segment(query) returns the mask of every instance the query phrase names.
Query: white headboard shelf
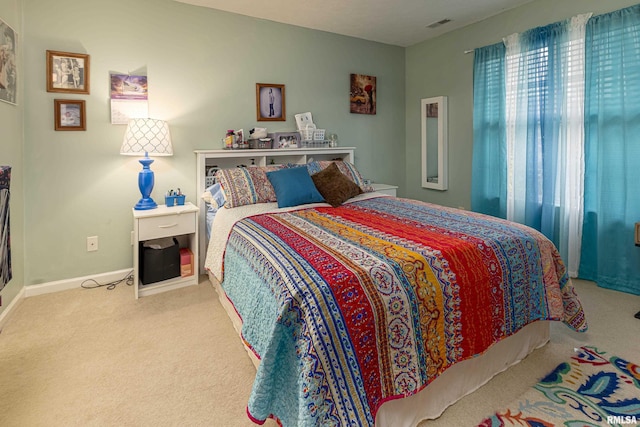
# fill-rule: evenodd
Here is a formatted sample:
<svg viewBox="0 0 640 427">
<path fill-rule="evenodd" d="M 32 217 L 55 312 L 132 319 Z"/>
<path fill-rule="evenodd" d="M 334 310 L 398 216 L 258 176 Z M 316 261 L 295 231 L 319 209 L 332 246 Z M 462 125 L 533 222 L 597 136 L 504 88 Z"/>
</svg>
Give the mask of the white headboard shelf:
<svg viewBox="0 0 640 427">
<path fill-rule="evenodd" d="M 206 258 L 207 243 L 206 232 L 206 213 L 204 203 L 200 197 L 211 183 L 211 176 L 207 179 L 209 171 L 213 168 L 223 169 L 241 166 L 264 166 L 272 164 L 283 164 L 288 163 L 305 164 L 313 160 L 328 160 L 341 159 L 354 164 L 354 153 L 355 147 L 333 147 L 331 148 L 306 148 L 272 149 L 206 150 L 195 150 L 197 161 L 196 169 L 197 173 L 197 205 L 199 209 L 199 264 L 200 274 L 204 274 L 204 262 Z"/>
</svg>

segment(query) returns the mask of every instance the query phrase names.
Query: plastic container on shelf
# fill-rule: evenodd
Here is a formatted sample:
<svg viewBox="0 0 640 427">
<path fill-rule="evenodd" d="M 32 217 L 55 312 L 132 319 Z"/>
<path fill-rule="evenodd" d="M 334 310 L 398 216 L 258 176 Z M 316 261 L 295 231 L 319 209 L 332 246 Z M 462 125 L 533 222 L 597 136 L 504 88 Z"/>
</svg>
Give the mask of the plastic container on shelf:
<svg viewBox="0 0 640 427">
<path fill-rule="evenodd" d="M 316 129 L 315 125 L 307 125 L 303 128 L 299 129 L 302 141 L 312 141 L 314 138 L 314 133 Z"/>
<path fill-rule="evenodd" d="M 165 196 L 165 203 L 167 207 L 177 206 L 181 206 L 185 204 L 185 195 L 173 195 L 169 196 Z"/>
<path fill-rule="evenodd" d="M 250 139 L 249 142 L 249 148 L 252 149 L 271 149 L 273 141 L 272 138 L 262 138 L 258 139 Z"/>
<path fill-rule="evenodd" d="M 225 139 L 224 138 L 225 144 L 225 148 L 228 149 L 232 149 L 234 145 L 236 142 L 236 136 L 234 132 L 234 130 L 228 130 Z"/>
</svg>

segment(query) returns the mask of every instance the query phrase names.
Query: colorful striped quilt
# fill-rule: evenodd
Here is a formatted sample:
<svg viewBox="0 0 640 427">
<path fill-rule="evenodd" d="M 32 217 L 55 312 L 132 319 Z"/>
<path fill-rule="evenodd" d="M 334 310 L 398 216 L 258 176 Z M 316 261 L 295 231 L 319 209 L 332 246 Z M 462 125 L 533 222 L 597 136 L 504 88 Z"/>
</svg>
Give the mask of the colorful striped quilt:
<svg viewBox="0 0 640 427">
<path fill-rule="evenodd" d="M 248 406 L 248 414 L 256 423 L 273 416 L 285 426 L 374 425 L 375 413 L 384 401 L 417 393 L 453 364 L 483 353 L 490 345 L 511 335 L 529 323 L 540 319 L 561 320 L 577 331 L 587 330 L 584 314 L 555 246 L 541 234 L 527 227 L 486 216 L 406 199 L 382 197 L 356 201 L 337 208 L 319 207 L 253 216 L 237 222 L 230 233 L 225 253 L 223 288 L 243 320 L 242 337 L 261 359 Z"/>
</svg>

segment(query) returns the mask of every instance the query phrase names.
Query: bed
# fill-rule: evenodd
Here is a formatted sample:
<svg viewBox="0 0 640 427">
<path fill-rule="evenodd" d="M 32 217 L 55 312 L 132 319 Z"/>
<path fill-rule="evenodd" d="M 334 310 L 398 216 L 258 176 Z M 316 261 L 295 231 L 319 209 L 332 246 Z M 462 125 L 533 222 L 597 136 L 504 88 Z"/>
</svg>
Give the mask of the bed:
<svg viewBox="0 0 640 427">
<path fill-rule="evenodd" d="M 561 321 L 579 332 L 587 329 L 583 311 L 555 247 L 545 237 L 530 228 L 491 217 L 369 191 L 350 162 L 313 162 L 315 167 L 294 168 L 315 176 L 335 163 L 358 189 L 338 204 L 312 201 L 284 206 L 279 203 L 283 193 L 274 182 L 270 188 L 261 173 L 273 175 L 282 171 L 259 168 L 250 172 L 262 179 L 222 179 L 227 203 L 214 217 L 204 265 L 258 369 L 246 414 L 257 424 L 274 417 L 285 426 L 346 425 L 389 426 L 416 425 L 420 420 L 437 417 L 447 407 L 548 341 L 550 321 Z M 263 189 L 267 194 L 245 197 L 257 188 Z M 239 188 L 246 193 L 233 201 Z M 234 170 L 232 176 L 247 173 Z"/>
</svg>

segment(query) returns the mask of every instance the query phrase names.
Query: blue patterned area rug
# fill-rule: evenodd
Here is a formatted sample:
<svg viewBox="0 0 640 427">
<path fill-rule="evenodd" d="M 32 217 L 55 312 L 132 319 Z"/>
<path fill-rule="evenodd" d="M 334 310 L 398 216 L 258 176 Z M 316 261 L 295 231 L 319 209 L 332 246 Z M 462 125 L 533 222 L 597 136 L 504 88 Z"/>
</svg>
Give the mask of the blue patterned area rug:
<svg viewBox="0 0 640 427">
<path fill-rule="evenodd" d="M 570 362 L 562 363 L 532 388 L 506 408 L 485 419 L 478 427 L 513 427 L 517 426 L 546 427 L 589 427 L 612 426 L 640 426 L 640 366 L 592 347 L 585 346 L 577 349 Z"/>
</svg>

